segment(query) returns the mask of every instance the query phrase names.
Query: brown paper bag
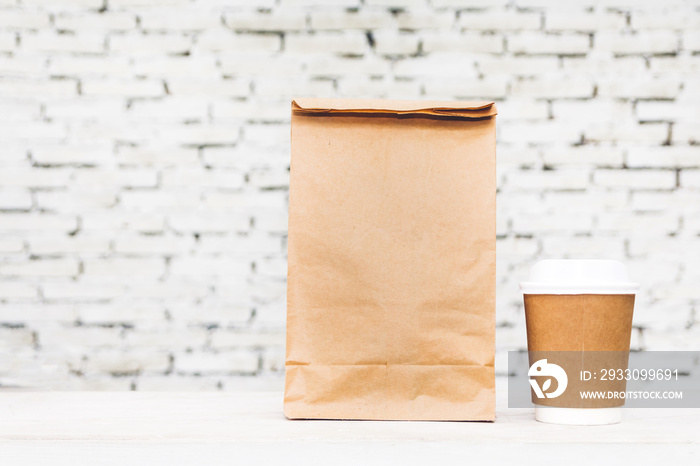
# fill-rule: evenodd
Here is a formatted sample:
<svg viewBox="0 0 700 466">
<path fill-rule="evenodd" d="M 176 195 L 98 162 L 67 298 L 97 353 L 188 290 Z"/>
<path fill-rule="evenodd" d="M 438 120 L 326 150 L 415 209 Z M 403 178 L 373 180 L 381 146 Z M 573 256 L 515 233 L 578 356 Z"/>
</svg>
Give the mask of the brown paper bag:
<svg viewBox="0 0 700 466">
<path fill-rule="evenodd" d="M 495 105 L 491 103 L 320 99 L 296 99 L 292 104 L 292 146 L 288 249 L 288 302 L 285 413 L 288 418 L 404 420 L 494 420 L 495 249 Z"/>
</svg>

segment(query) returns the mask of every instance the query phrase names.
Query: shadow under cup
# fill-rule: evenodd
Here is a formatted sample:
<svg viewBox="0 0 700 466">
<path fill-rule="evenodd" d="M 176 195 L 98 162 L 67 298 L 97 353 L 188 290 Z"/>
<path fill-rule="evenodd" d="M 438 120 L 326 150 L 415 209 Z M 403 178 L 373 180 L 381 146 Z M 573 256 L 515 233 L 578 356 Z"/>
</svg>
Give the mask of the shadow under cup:
<svg viewBox="0 0 700 466">
<path fill-rule="evenodd" d="M 538 262 L 533 268 L 530 281 L 521 283 L 525 308 L 531 383 L 535 380 L 532 396 L 536 419 L 543 422 L 592 425 L 618 423 L 621 419 L 621 408 L 625 398 L 583 398 L 580 392 L 624 392 L 626 387 L 624 378 L 610 380 L 602 376 L 601 369 L 625 372 L 627 368 L 635 297 L 637 285 L 630 282 L 624 265 L 617 261 L 559 260 Z M 566 389 L 554 397 L 535 390 L 541 386 L 551 386 L 546 377 L 538 378 L 541 363 L 560 366 L 568 376 Z"/>
</svg>

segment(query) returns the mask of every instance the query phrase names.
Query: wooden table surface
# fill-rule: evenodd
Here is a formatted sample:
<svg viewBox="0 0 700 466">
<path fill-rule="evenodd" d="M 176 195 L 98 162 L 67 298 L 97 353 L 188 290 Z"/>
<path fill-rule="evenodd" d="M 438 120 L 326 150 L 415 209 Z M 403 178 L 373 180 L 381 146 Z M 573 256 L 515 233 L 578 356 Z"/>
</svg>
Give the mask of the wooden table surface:
<svg viewBox="0 0 700 466">
<path fill-rule="evenodd" d="M 535 465 L 608 464 L 700 464 L 700 409 L 626 409 L 624 421 L 619 425 L 589 427 L 548 425 L 534 421 L 533 409 L 507 409 L 503 396 L 499 398 L 496 423 L 440 422 L 288 421 L 282 414 L 282 394 L 278 392 L 241 392 L 224 393 L 142 392 L 0 392 L 0 465 L 141 465 L 164 465 L 329 464 L 429 464 L 434 461 L 461 464 L 531 464 Z"/>
</svg>

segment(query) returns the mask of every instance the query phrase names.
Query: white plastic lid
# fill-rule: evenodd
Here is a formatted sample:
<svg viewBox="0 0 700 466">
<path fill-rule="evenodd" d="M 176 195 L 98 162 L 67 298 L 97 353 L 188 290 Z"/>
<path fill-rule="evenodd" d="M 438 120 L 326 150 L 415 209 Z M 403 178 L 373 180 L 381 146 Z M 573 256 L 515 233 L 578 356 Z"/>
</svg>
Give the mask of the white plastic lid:
<svg viewBox="0 0 700 466">
<path fill-rule="evenodd" d="M 523 294 L 634 294 L 638 291 L 639 285 L 630 281 L 625 264 L 615 260 L 579 260 L 567 259 L 565 260 L 544 260 L 537 263 L 532 267 L 529 281 L 520 282 L 520 289 Z"/>
</svg>

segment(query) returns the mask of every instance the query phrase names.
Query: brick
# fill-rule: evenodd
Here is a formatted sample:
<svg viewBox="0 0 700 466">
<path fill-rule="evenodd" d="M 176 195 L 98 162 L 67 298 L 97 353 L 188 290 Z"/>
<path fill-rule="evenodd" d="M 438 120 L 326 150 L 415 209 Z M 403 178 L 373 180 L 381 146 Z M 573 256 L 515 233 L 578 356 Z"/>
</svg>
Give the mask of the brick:
<svg viewBox="0 0 700 466">
<path fill-rule="evenodd" d="M 59 3 L 51 0 L 23 0 L 22 4 L 25 6 L 46 8 L 52 10 L 83 9 L 92 9 L 96 10 L 103 7 L 103 0 L 63 0 Z"/>
<path fill-rule="evenodd" d="M 455 78 L 477 78 L 477 72 L 473 60 L 468 55 L 454 54 L 432 53 L 428 57 L 424 57 L 398 60 L 394 65 L 394 74 L 398 77 L 442 77 L 449 76 Z"/>
<path fill-rule="evenodd" d="M 688 74 L 693 74 L 700 73 L 700 56 L 696 55 L 691 55 L 679 54 L 675 56 L 654 56 L 649 59 L 649 69 L 654 73 L 660 75 L 669 74 L 667 75 Z"/>
<path fill-rule="evenodd" d="M 262 254 L 274 254 L 282 252 L 282 244 L 279 237 L 275 237 L 259 233 L 252 233 L 246 236 L 222 236 L 204 235 L 200 238 L 198 250 L 203 253 L 220 253 L 229 255 L 246 256 L 250 256 Z"/>
<path fill-rule="evenodd" d="M 680 186 L 685 188 L 696 189 L 700 189 L 700 170 L 681 170 L 679 178 L 680 182 Z"/>
<path fill-rule="evenodd" d="M 40 95 L 45 98 L 50 97 L 73 96 L 77 96 L 77 83 L 72 80 L 49 80 L 43 79 L 29 80 L 7 79 L 2 79 L 0 82 L 0 96 L 21 97 L 33 97 Z"/>
<path fill-rule="evenodd" d="M 616 57 L 609 53 L 604 53 L 592 52 L 584 56 L 566 56 L 562 58 L 562 68 L 565 73 L 583 73 L 587 75 L 599 76 L 596 81 L 605 81 L 608 79 L 602 76 L 627 76 L 634 77 L 647 73 L 647 67 L 645 57 L 630 55 Z"/>
<path fill-rule="evenodd" d="M 261 332 L 257 331 L 225 330 L 222 329 L 213 333 L 212 337 L 211 346 L 216 349 L 229 348 L 268 348 L 272 346 L 284 346 L 285 342 L 285 333 L 282 331 L 271 331 Z"/>
<path fill-rule="evenodd" d="M 37 256 L 58 255 L 74 254 L 87 255 L 93 255 L 104 254 L 108 252 L 110 248 L 110 242 L 107 238 L 78 236 L 68 237 L 61 237 L 52 235 L 32 238 L 28 239 L 29 250 L 32 254 Z"/>
<path fill-rule="evenodd" d="M 98 14 L 88 14 L 82 13 L 78 14 L 58 15 L 54 18 L 54 25 L 57 30 L 64 31 L 94 31 L 98 32 L 111 31 L 127 31 L 136 27 L 136 18 L 134 14 L 123 12 L 102 12 Z"/>
<path fill-rule="evenodd" d="M 673 189 L 676 185 L 676 176 L 674 172 L 668 171 L 644 170 L 636 170 L 632 171 L 626 170 L 595 170 L 593 180 L 595 185 L 611 187 L 623 187 L 633 189 Z"/>
<path fill-rule="evenodd" d="M 456 20 L 454 11 L 438 11 L 428 8 L 422 7 L 418 7 L 407 10 L 400 10 L 395 12 L 394 17 L 398 28 L 405 30 L 422 30 L 433 29 L 440 30 L 451 29 Z M 384 26 L 391 24 L 391 20 L 387 20 L 384 24 Z M 381 25 L 376 27 L 382 27 Z"/>
<path fill-rule="evenodd" d="M 295 97 L 303 96 L 324 95 L 332 95 L 334 88 L 333 82 L 329 80 L 319 80 L 293 79 L 281 77 L 273 78 L 261 78 L 256 81 L 255 88 L 255 94 L 265 99 L 279 99 L 290 100 Z"/>
<path fill-rule="evenodd" d="M 288 225 L 288 215 L 286 210 L 268 209 L 260 209 L 255 212 L 254 222 L 256 230 L 274 233 L 286 233 Z"/>
<path fill-rule="evenodd" d="M 185 148 L 174 146 L 164 145 L 166 146 L 122 146 L 117 148 L 117 152 L 114 156 L 117 162 L 122 165 L 149 166 L 190 166 L 199 165 L 198 151 L 194 148 Z"/>
<path fill-rule="evenodd" d="M 115 211 L 115 208 L 110 210 L 99 210 L 92 212 L 84 212 L 81 216 L 81 229 L 91 233 L 98 232 L 102 234 L 116 230 L 127 230 L 142 233 L 162 233 L 165 228 L 165 217 L 161 214 L 154 212 L 146 213 Z"/>
<path fill-rule="evenodd" d="M 311 29 L 316 30 L 350 30 L 354 29 L 367 30 L 382 28 L 392 24 L 395 20 L 389 12 L 378 9 L 360 9 L 357 11 L 340 11 L 332 9 L 314 9 L 310 11 L 310 21 Z"/>
<path fill-rule="evenodd" d="M 187 391 L 191 392 L 196 391 L 214 391 L 219 389 L 220 380 L 218 376 L 202 377 L 204 376 L 191 376 L 187 375 L 183 376 L 173 375 L 160 376 L 156 375 L 150 375 L 147 377 L 140 377 L 136 383 L 136 389 L 141 392 L 146 391 L 163 392 L 174 391 L 178 392 Z"/>
<path fill-rule="evenodd" d="M 109 0 L 109 6 L 117 9 L 121 8 L 142 7 L 172 6 L 183 6 L 191 3 L 187 0 Z"/>
<path fill-rule="evenodd" d="M 203 328 L 187 327 L 180 327 L 160 325 L 143 329 L 137 328 L 128 332 L 125 337 L 125 346 L 132 348 L 143 348 L 163 350 L 194 348 L 201 348 L 205 346 L 209 339 L 209 331 Z"/>
<path fill-rule="evenodd" d="M 81 92 L 85 94 L 86 88 L 86 84 L 88 89 L 93 87 L 94 77 L 105 77 L 111 82 L 131 77 L 132 73 L 131 67 L 128 59 L 124 57 L 108 56 L 110 57 L 92 56 L 52 55 L 48 65 L 49 75 L 56 77 L 80 77 L 81 81 Z M 140 84 L 131 82 L 137 89 Z"/>
<path fill-rule="evenodd" d="M 674 9 L 674 11 L 664 11 L 663 15 L 652 11 L 634 11 L 630 16 L 630 20 L 631 28 L 635 30 L 646 29 L 697 30 L 700 26 L 700 18 L 692 10 Z"/>
<path fill-rule="evenodd" d="M 0 276 L 25 277 L 72 277 L 77 276 L 79 269 L 77 261 L 66 259 L 46 259 L 42 260 L 34 260 L 26 262 L 9 263 L 0 264 Z"/>
<path fill-rule="evenodd" d="M 556 100 L 552 102 L 551 112 L 554 119 L 558 121 L 567 121 L 576 124 L 606 121 L 613 123 L 620 121 L 625 121 L 634 120 L 633 106 L 630 102 L 606 98 L 595 98 L 597 99 L 577 100 Z"/>
<path fill-rule="evenodd" d="M 123 169 L 118 171 L 105 169 L 86 169 L 76 170 L 73 181 L 75 185 L 80 186 L 113 187 L 155 187 L 157 183 L 157 172 L 145 169 Z"/>
<path fill-rule="evenodd" d="M 36 146 L 31 149 L 31 158 L 36 164 L 57 166 L 78 164 L 85 165 L 97 165 L 107 163 L 111 161 L 113 148 L 108 145 L 96 145 L 82 144 L 80 145 L 50 145 Z"/>
<path fill-rule="evenodd" d="M 40 328 L 38 332 L 38 343 L 43 349 L 64 347 L 68 344 L 80 347 L 85 350 L 103 347 L 112 347 L 118 345 L 121 340 L 121 329 L 117 328 L 109 328 L 87 327 L 56 325 L 45 325 Z"/>
<path fill-rule="evenodd" d="M 639 101 L 636 106 L 636 113 L 640 121 L 672 121 L 683 120 L 700 121 L 700 110 L 696 105 L 684 104 L 680 102 Z"/>
<path fill-rule="evenodd" d="M 7 210 L 30 210 L 33 204 L 31 192 L 25 189 L 15 188 L 2 188 L 0 191 L 0 211 Z"/>
<path fill-rule="evenodd" d="M 209 30 L 205 31 L 197 37 L 196 48 L 206 51 L 241 51 L 263 53 L 273 53 L 281 50 L 281 37 L 275 34 L 237 34 L 232 31 L 223 29 Z"/>
<path fill-rule="evenodd" d="M 242 232 L 248 231 L 250 227 L 250 219 L 248 216 L 235 213 L 228 213 L 220 211 L 214 211 L 206 213 L 202 212 L 181 214 L 173 214 L 168 216 L 168 224 L 173 231 L 180 233 L 207 233 L 205 232 L 219 233 L 235 231 Z"/>
<path fill-rule="evenodd" d="M 14 32 L 8 32 L 2 31 L 0 34 L 0 52 L 13 52 L 16 48 L 18 41 L 17 39 L 18 35 Z"/>
<path fill-rule="evenodd" d="M 24 241 L 20 238 L 16 238 L 2 237 L 0 240 L 0 252 L 5 256 L 12 254 L 24 253 Z"/>
<path fill-rule="evenodd" d="M 351 8 L 360 6 L 360 0 L 282 0 L 280 5 L 284 8 L 289 7 L 318 7 L 325 6 L 346 7 Z"/>
<path fill-rule="evenodd" d="M 221 170 L 169 169 L 165 169 L 162 175 L 162 182 L 164 187 L 205 187 L 229 189 L 237 189 L 242 187 L 244 182 L 243 174 L 239 172 L 230 170 Z"/>
<path fill-rule="evenodd" d="M 684 190 L 676 190 L 674 191 L 647 191 L 633 192 L 631 206 L 633 211 L 638 212 L 659 212 L 669 210 L 669 206 L 674 206 L 674 211 L 682 214 L 686 212 L 692 212 L 697 210 L 697 200 L 696 196 L 692 191 Z M 682 240 L 678 242 L 682 245 Z"/>
<path fill-rule="evenodd" d="M 114 249 L 116 253 L 134 255 L 177 255 L 191 252 L 194 247 L 194 240 L 190 237 L 158 236 L 152 236 L 130 236 L 117 238 L 114 243 Z"/>
<path fill-rule="evenodd" d="M 3 213 L 0 217 L 0 231 L 6 232 L 11 231 L 36 231 L 59 232 L 70 233 L 76 230 L 78 226 L 77 218 L 73 216 L 29 213 Z"/>
<path fill-rule="evenodd" d="M 255 352 L 245 351 L 225 351 L 220 353 L 202 352 L 183 353 L 175 355 L 175 369 L 177 373 L 192 373 L 196 374 L 223 373 L 253 374 L 258 371 L 259 363 L 259 357 Z"/>
<path fill-rule="evenodd" d="M 603 257 L 620 260 L 626 260 L 624 240 L 622 238 L 606 237 L 599 235 L 595 237 L 574 237 L 557 235 L 555 236 L 547 235 L 542 239 L 543 257 L 552 258 L 571 258 L 594 257 Z"/>
<path fill-rule="evenodd" d="M 557 57 L 546 57 L 542 56 L 530 57 L 513 57 L 509 56 L 501 57 L 495 57 L 483 56 L 478 58 L 476 63 L 479 71 L 487 76 L 496 75 L 519 76 L 526 76 L 546 74 L 556 72 L 559 67 L 559 62 Z"/>
<path fill-rule="evenodd" d="M 136 298 L 142 298 L 156 300 L 160 300 L 163 304 L 168 306 L 168 315 L 174 315 L 173 304 L 173 300 L 178 300 L 178 302 L 185 302 L 189 309 L 196 308 L 196 304 L 191 301 L 203 299 L 211 293 L 211 286 L 205 282 L 196 282 L 190 277 L 179 277 L 176 279 L 170 279 L 164 282 L 131 283 L 128 290 L 129 296 Z M 182 320 L 178 316 L 174 317 L 178 322 Z M 215 317 L 212 318 L 216 321 Z"/>
<path fill-rule="evenodd" d="M 285 52 L 293 54 L 337 54 L 360 55 L 364 54 L 368 48 L 367 38 L 360 32 L 349 31 L 342 34 L 332 33 L 328 33 L 306 34 L 302 35 L 296 34 L 290 34 L 285 36 Z"/>
<path fill-rule="evenodd" d="M 169 79 L 167 82 L 169 93 L 176 96 L 199 96 L 214 97 L 218 96 L 229 97 L 247 97 L 251 92 L 251 86 L 250 81 L 242 79 L 206 80 L 184 79 Z"/>
<path fill-rule="evenodd" d="M 33 346 L 34 340 L 32 332 L 28 329 L 24 328 L 0 328 L 0 347 L 4 350 L 15 350 L 22 347 L 26 347 L 30 348 Z"/>
<path fill-rule="evenodd" d="M 0 141 L 5 141 L 20 142 L 24 140 L 34 143 L 57 142 L 64 140 L 67 134 L 66 127 L 62 124 L 53 123 L 25 122 L 16 122 L 12 121 L 4 125 L 5 132 L 0 133 Z"/>
<path fill-rule="evenodd" d="M 224 326 L 229 325 L 242 325 L 246 324 L 250 321 L 252 314 L 252 304 L 241 303 L 241 295 L 238 295 L 235 302 L 228 302 L 219 298 L 216 302 L 207 302 L 203 304 L 199 304 L 177 305 L 171 306 L 168 310 L 175 320 L 179 322 L 196 325 L 207 324 L 215 324 Z"/>
<path fill-rule="evenodd" d="M 676 79 L 661 78 L 657 79 L 645 79 L 635 80 L 631 82 L 629 79 L 613 79 L 602 80 L 598 82 L 598 95 L 605 97 L 630 98 L 663 98 L 670 99 L 676 97 L 680 91 L 680 82 Z"/>
<path fill-rule="evenodd" d="M 250 263 L 244 260 L 231 260 L 231 258 L 221 257 L 181 257 L 173 258 L 170 265 L 170 273 L 175 276 L 179 275 L 196 276 L 230 276 L 244 276 L 249 273 L 251 268 Z"/>
<path fill-rule="evenodd" d="M 60 213 L 73 213 L 78 214 L 99 209 L 107 209 L 113 207 L 117 204 L 117 198 L 114 192 L 100 190 L 88 189 L 69 192 L 40 192 L 36 193 L 36 201 L 37 207 L 43 211 L 48 211 Z"/>
<path fill-rule="evenodd" d="M 254 194 L 250 192 L 237 192 L 209 191 L 203 195 L 203 203 L 208 207 L 216 209 L 229 208 L 243 212 L 248 211 L 255 213 L 261 208 L 286 209 L 287 206 L 285 193 L 281 191 L 260 191 Z"/>
<path fill-rule="evenodd" d="M 515 172 L 507 177 L 506 184 L 509 188 L 526 189 L 562 189 L 569 190 L 584 189 L 588 186 L 590 176 L 588 172 L 583 170 L 571 170 L 565 171 L 561 170 L 547 171 L 541 171 L 530 170 Z"/>
<path fill-rule="evenodd" d="M 275 9 L 272 13 L 249 12 L 237 11 L 224 13 L 224 22 L 226 26 L 237 32 L 240 31 L 250 32 L 265 31 L 269 32 L 278 31 L 297 31 L 306 29 L 306 14 L 296 9 L 282 9 Z"/>
<path fill-rule="evenodd" d="M 175 212 L 190 211 L 195 211 L 202 205 L 200 192 L 189 190 L 183 190 L 182 185 L 174 187 L 156 190 L 145 190 L 125 191 L 120 194 L 120 204 L 127 212 L 143 212 L 148 213 L 156 211 L 161 212 L 171 211 Z"/>
<path fill-rule="evenodd" d="M 422 50 L 427 53 L 440 52 L 481 53 L 501 53 L 504 49 L 504 45 L 503 36 L 496 34 L 485 34 L 465 32 L 461 34 L 451 33 L 437 33 L 427 32 L 423 35 L 422 46 Z"/>
<path fill-rule="evenodd" d="M 366 4 L 373 7 L 377 6 L 381 7 L 402 8 L 412 8 L 425 5 L 423 0 L 365 0 Z"/>
<path fill-rule="evenodd" d="M 218 27 L 221 23 L 221 16 L 214 11 L 200 11 L 192 9 L 169 9 L 159 10 L 144 10 L 138 12 L 139 23 L 142 29 L 146 31 L 192 31 L 205 30 Z"/>
<path fill-rule="evenodd" d="M 145 55 L 186 53 L 192 48 L 192 38 L 186 35 L 172 34 L 147 34 L 131 33 L 122 35 L 110 35 L 108 47 L 111 52 L 132 56 L 141 56 Z"/>
<path fill-rule="evenodd" d="M 593 32 L 603 30 L 620 30 L 625 28 L 627 21 L 626 15 L 620 12 L 600 13 L 591 13 L 577 12 L 574 14 L 571 12 L 563 12 L 554 10 L 545 13 L 545 29 L 549 31 L 559 31 L 568 32 L 572 31 L 589 32 Z"/>
<path fill-rule="evenodd" d="M 542 159 L 545 164 L 549 166 L 585 166 L 612 167 L 621 168 L 623 163 L 623 153 L 622 149 L 614 147 L 586 146 L 578 146 L 576 147 L 567 147 L 545 148 L 542 153 Z"/>
<path fill-rule="evenodd" d="M 409 81 L 401 81 L 379 80 L 363 78 L 352 78 L 343 80 L 338 83 L 338 93 L 340 96 L 354 98 L 365 98 L 368 94 L 378 98 L 399 99 L 418 99 L 422 97 L 422 88 L 419 82 Z"/>
<path fill-rule="evenodd" d="M 515 81 L 512 85 L 511 92 L 513 96 L 520 97 L 549 98 L 588 98 L 593 97 L 594 87 L 593 82 L 587 79 L 534 79 L 532 80 L 523 80 Z"/>
<path fill-rule="evenodd" d="M 593 219 L 591 215 L 574 214 L 566 212 L 554 216 L 550 214 L 535 214 L 519 213 L 513 216 L 513 231 L 517 234 L 549 233 L 556 232 L 583 233 L 589 233 L 593 228 Z"/>
<path fill-rule="evenodd" d="M 684 33 L 682 41 L 682 48 L 687 51 L 694 52 L 700 51 L 700 32 L 696 31 L 688 31 Z"/>
<path fill-rule="evenodd" d="M 690 144 L 695 144 L 700 142 L 700 122 L 677 122 L 673 126 L 672 137 L 673 143 Z"/>
<path fill-rule="evenodd" d="M 44 299 L 51 300 L 66 300 L 70 301 L 77 300 L 93 300 L 97 301 L 104 300 L 113 299 L 124 294 L 124 287 L 116 284 L 102 284 L 78 282 L 52 283 L 42 283 L 40 288 Z"/>
<path fill-rule="evenodd" d="M 627 165 L 631 167 L 652 168 L 700 168 L 700 147 L 696 146 L 688 146 L 684 147 L 674 146 L 664 146 L 662 147 L 633 147 L 628 150 L 627 161 Z"/>
<path fill-rule="evenodd" d="M 471 30 L 498 31 L 506 31 L 535 30 L 540 28 L 541 24 L 541 14 L 532 12 L 516 12 L 512 11 L 506 12 L 473 12 L 465 11 L 460 13 L 457 25 L 462 29 Z"/>
<path fill-rule="evenodd" d="M 208 102 L 204 99 L 193 97 L 167 97 L 167 98 L 155 100 L 141 100 L 133 102 L 128 112 L 132 118 L 139 120 L 202 120 L 206 118 L 208 111 Z"/>
<path fill-rule="evenodd" d="M 539 32 L 524 32 L 507 36 L 507 50 L 515 54 L 570 55 L 584 54 L 588 52 L 590 48 L 590 40 L 588 35 L 582 34 L 547 34 Z"/>
<path fill-rule="evenodd" d="M 81 34 L 77 35 L 67 34 L 59 34 L 43 32 L 35 34 L 23 34 L 21 38 L 21 49 L 28 52 L 51 53 L 102 53 L 105 49 L 105 37 L 99 34 Z"/>
<path fill-rule="evenodd" d="M 236 119 L 259 123 L 260 122 L 288 122 L 290 118 L 290 106 L 288 102 L 273 102 L 262 104 L 255 101 L 227 100 L 221 100 L 213 101 L 212 108 L 212 115 L 214 120 L 223 119 Z M 207 163 L 218 164 L 207 159 Z"/>
<path fill-rule="evenodd" d="M 598 215 L 597 226 L 597 230 L 602 231 L 619 233 L 623 232 L 629 235 L 642 236 L 667 235 L 676 233 L 679 229 L 679 219 L 677 215 L 661 214 L 648 214 L 644 215 L 628 213 L 602 213 Z"/>
<path fill-rule="evenodd" d="M 3 12 L 0 16 L 0 29 L 20 30 L 27 29 L 40 29 L 49 26 L 49 17 L 45 12 L 26 10 L 3 10 Z"/>
<path fill-rule="evenodd" d="M 235 126 L 228 125 L 198 124 L 188 124 L 179 126 L 171 125 L 164 129 L 160 136 L 172 144 L 195 145 L 210 145 L 235 144 L 238 140 L 239 136 L 239 132 Z"/>
<path fill-rule="evenodd" d="M 276 55 L 274 60 L 270 60 L 268 56 L 264 54 L 248 54 L 241 52 L 229 51 L 220 53 L 221 72 L 226 76 L 246 76 L 261 77 L 282 74 L 292 79 L 300 78 L 306 75 L 303 71 L 301 63 L 297 56 Z M 311 62 L 316 59 L 327 59 L 336 57 L 325 55 L 327 56 L 309 56 L 307 61 Z M 347 57 L 337 57 L 342 60 Z"/>
<path fill-rule="evenodd" d="M 555 122 L 550 120 L 546 122 L 526 122 L 516 121 L 500 128 L 499 139 L 500 142 L 509 144 L 520 143 L 527 141 L 531 144 L 542 144 L 555 143 L 576 144 L 581 141 L 583 130 L 574 125 L 564 122 Z"/>
<path fill-rule="evenodd" d="M 45 112 L 49 118 L 56 119 L 73 119 L 80 120 L 84 119 L 103 120 L 114 118 L 124 113 L 125 107 L 125 103 L 121 99 L 106 97 L 103 98 L 91 97 L 76 99 L 64 99 L 53 101 L 47 104 Z"/>
<path fill-rule="evenodd" d="M 4 300 L 7 299 L 34 299 L 38 297 L 37 287 L 31 284 L 19 282 L 13 282 L 5 280 L 0 283 L 0 299 Z M 4 311 L 4 309 L 0 309 L 0 320 L 6 322 L 11 319 Z M 24 321 L 26 320 L 23 315 L 20 320 Z"/>
<path fill-rule="evenodd" d="M 467 81 L 456 79 L 433 79 L 426 83 L 425 87 L 427 94 L 450 100 L 471 100 L 500 99 L 505 98 L 507 91 L 507 80 L 503 78 L 492 78 L 487 80 Z"/>
<path fill-rule="evenodd" d="M 633 34 L 622 34 L 618 32 L 606 31 L 601 31 L 594 37 L 594 46 L 595 50 L 610 52 L 617 54 L 664 54 L 677 52 L 679 48 L 679 40 L 677 35 L 670 31 L 658 31 L 640 32 Z"/>
<path fill-rule="evenodd" d="M 87 277 L 144 277 L 157 278 L 162 276 L 165 271 L 165 263 L 163 259 L 127 258 L 113 258 L 109 259 L 92 259 L 83 261 L 83 275 Z"/>
<path fill-rule="evenodd" d="M 87 357 L 86 370 L 92 373 L 105 373 L 123 375 L 123 374 L 160 373 L 166 372 L 170 366 L 170 355 L 165 352 L 159 352 L 150 350 L 130 351 L 109 350 L 103 351 L 91 352 Z"/>
<path fill-rule="evenodd" d="M 142 79 L 134 80 L 113 80 L 115 79 L 93 80 L 87 79 L 81 81 L 81 94 L 88 96 L 111 96 L 134 97 L 156 97 L 164 95 L 165 90 L 162 82 L 153 80 L 146 80 Z"/>
<path fill-rule="evenodd" d="M 377 31 L 374 35 L 375 46 L 374 46 L 375 52 L 381 55 L 409 55 L 416 54 L 418 50 L 419 41 L 417 36 L 412 34 L 398 33 L 391 31 Z"/>
<path fill-rule="evenodd" d="M 137 76 L 149 79 L 177 79 L 192 78 L 203 79 L 207 78 L 212 79 L 220 77 L 220 73 L 217 67 L 216 57 L 208 55 L 204 56 L 193 56 L 156 56 L 145 58 L 135 57 L 133 61 L 133 73 Z"/>
<path fill-rule="evenodd" d="M 6 57 L 0 57 L 0 75 L 5 77 L 14 78 L 20 77 L 23 78 L 31 78 L 35 79 L 43 77 L 46 63 L 42 57 L 28 57 L 8 56 Z"/>
<path fill-rule="evenodd" d="M 609 142 L 651 143 L 652 144 L 660 145 L 666 142 L 669 136 L 669 129 L 667 124 L 646 124 L 620 123 L 616 125 L 612 125 L 609 123 L 594 123 L 587 126 L 584 130 L 584 137 L 586 141 Z"/>
</svg>

